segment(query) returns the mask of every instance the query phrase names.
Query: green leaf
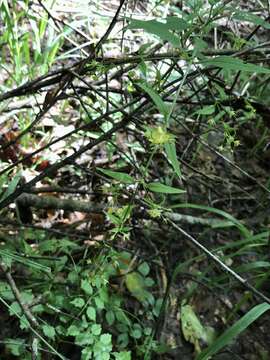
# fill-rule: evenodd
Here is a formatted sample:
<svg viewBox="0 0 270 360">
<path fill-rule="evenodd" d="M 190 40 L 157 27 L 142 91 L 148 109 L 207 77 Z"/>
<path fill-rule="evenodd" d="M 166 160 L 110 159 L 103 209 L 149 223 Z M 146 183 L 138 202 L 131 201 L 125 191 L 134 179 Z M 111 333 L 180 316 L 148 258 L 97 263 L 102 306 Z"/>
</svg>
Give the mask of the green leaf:
<svg viewBox="0 0 270 360">
<path fill-rule="evenodd" d="M 93 335 L 97 335 L 96 336 L 101 334 L 102 329 L 100 324 L 93 324 L 91 327 L 91 331 Z"/>
<path fill-rule="evenodd" d="M 122 352 L 117 353 L 119 352 L 115 352 L 111 353 L 115 356 L 115 360 L 131 360 L 131 352 L 129 351 L 120 351 Z"/>
<path fill-rule="evenodd" d="M 70 325 L 68 329 L 67 330 L 67 335 L 72 336 L 76 336 L 80 334 L 81 333 L 81 329 L 75 325 Z"/>
<path fill-rule="evenodd" d="M 21 256 L 6 250 L 0 250 L 0 256 L 2 257 L 2 261 L 6 264 L 8 264 L 12 259 L 12 261 L 21 263 L 26 266 L 30 267 L 32 269 L 36 269 L 36 270 L 45 272 L 49 274 L 51 273 L 51 269 L 48 267 L 33 261 L 24 256 Z"/>
<path fill-rule="evenodd" d="M 140 339 L 142 335 L 142 333 L 140 329 L 133 329 L 130 333 L 131 337 L 133 337 L 135 339 Z"/>
<path fill-rule="evenodd" d="M 83 298 L 76 298 L 70 302 L 71 304 L 78 308 L 82 308 L 84 306 L 85 302 Z"/>
<path fill-rule="evenodd" d="M 126 325 L 130 327 L 131 326 L 131 322 L 128 317 L 125 313 L 121 308 L 118 308 L 115 313 L 116 319 L 121 323 Z"/>
<path fill-rule="evenodd" d="M 203 115 L 210 115 L 214 113 L 215 111 L 215 105 L 208 105 L 210 106 L 205 106 L 201 109 L 197 111 L 196 110 L 196 114 Z"/>
<path fill-rule="evenodd" d="M 145 285 L 144 277 L 137 272 L 131 272 L 133 273 L 128 273 L 125 277 L 125 282 L 127 287 L 130 292 L 138 301 L 143 302 L 147 301 L 148 299 L 148 292 Z"/>
<path fill-rule="evenodd" d="M 117 344 L 118 344 L 120 348 L 126 348 L 129 342 L 129 339 L 128 332 L 123 332 L 125 333 L 120 333 L 117 338 Z"/>
<path fill-rule="evenodd" d="M 78 345 L 82 346 L 86 345 L 93 344 L 94 340 L 94 338 L 93 334 L 89 333 L 88 329 L 87 331 L 83 332 L 82 332 L 76 336 L 75 343 Z"/>
<path fill-rule="evenodd" d="M 189 28 L 189 24 L 184 20 L 178 17 L 175 16 L 171 16 L 166 18 L 166 26 L 169 30 L 182 31 L 183 31 Z"/>
<path fill-rule="evenodd" d="M 21 171 L 19 171 L 13 178 L 9 184 L 8 187 L 1 197 L 0 200 L 3 201 L 5 199 L 14 192 L 20 180 L 22 175 Z"/>
<path fill-rule="evenodd" d="M 105 345 L 111 344 L 112 338 L 111 334 L 105 333 L 107 334 L 102 334 L 100 338 L 100 342 L 104 344 Z"/>
<path fill-rule="evenodd" d="M 232 326 L 227 330 L 218 338 L 214 342 L 211 346 L 200 354 L 195 360 L 206 360 L 230 343 L 230 342 L 242 332 L 252 323 L 265 312 L 270 309 L 270 305 L 266 303 L 263 303 L 258 305 L 253 308 Z"/>
<path fill-rule="evenodd" d="M 161 40 L 170 42 L 173 46 L 178 47 L 180 46 L 180 40 L 179 36 L 176 35 L 171 32 L 170 31 L 170 24 L 168 25 L 164 23 L 154 20 L 142 21 L 144 20 L 131 20 L 130 23 L 127 28 L 130 29 L 142 29 L 154 35 L 158 36 Z M 176 25 L 171 24 L 171 28 L 172 27 Z"/>
<path fill-rule="evenodd" d="M 109 170 L 107 170 L 100 168 L 96 168 L 100 171 L 106 175 L 114 179 L 123 183 L 130 184 L 131 184 L 135 183 L 135 179 L 131 176 L 127 174 L 120 172 L 113 171 Z"/>
<path fill-rule="evenodd" d="M 91 360 L 92 358 L 92 347 L 87 347 L 83 349 L 81 353 L 81 360 Z"/>
<path fill-rule="evenodd" d="M 165 149 L 168 159 L 172 166 L 175 172 L 180 179 L 182 178 L 180 167 L 180 164 L 177 158 L 177 156 L 175 144 L 174 142 L 168 142 L 164 145 L 165 147 Z"/>
<path fill-rule="evenodd" d="M 185 340 L 193 344 L 196 352 L 200 352 L 201 351 L 200 346 L 200 341 L 202 340 L 207 343 L 206 330 L 201 323 L 199 319 L 190 305 L 182 305 L 181 308 L 181 326 L 183 334 Z"/>
<path fill-rule="evenodd" d="M 93 289 L 89 281 L 85 279 L 84 279 L 82 280 L 81 281 L 81 289 L 88 295 L 92 295 L 93 293 Z"/>
<path fill-rule="evenodd" d="M 270 69 L 252 64 L 243 62 L 241 59 L 235 58 L 228 56 L 219 56 L 212 59 L 203 60 L 202 63 L 203 65 L 216 66 L 221 68 L 225 70 L 233 70 L 246 72 L 270 74 Z"/>
<path fill-rule="evenodd" d="M 54 327 L 51 326 L 47 324 L 45 325 L 43 325 L 42 328 L 44 335 L 51 339 L 54 339 L 55 337 L 55 331 Z"/>
<path fill-rule="evenodd" d="M 270 24 L 260 17 L 256 15 L 249 12 L 243 12 L 241 9 L 241 12 L 236 12 L 238 13 L 234 14 L 232 18 L 237 20 L 250 22 L 256 25 L 258 25 L 263 27 L 267 29 L 270 29 Z"/>
<path fill-rule="evenodd" d="M 112 310 L 108 310 L 106 313 L 105 318 L 106 316 L 106 320 L 108 324 L 109 325 L 111 326 L 115 321 L 115 315 L 113 311 Z"/>
<path fill-rule="evenodd" d="M 161 183 L 157 182 L 153 182 L 146 185 L 149 190 L 153 192 L 169 194 L 181 194 L 187 192 L 184 190 L 180 189 L 165 185 Z"/>
<path fill-rule="evenodd" d="M 103 347 L 101 343 L 97 348 L 95 352 L 95 360 L 110 360 L 110 352 L 109 354 L 110 350 L 109 349 L 107 350 L 106 348 L 105 352 L 100 352 Z"/>
<path fill-rule="evenodd" d="M 86 313 L 89 319 L 95 321 L 96 321 L 96 311 L 94 307 L 90 306 L 89 306 L 86 311 Z"/>
<path fill-rule="evenodd" d="M 228 213 L 222 210 L 207 206 L 189 203 L 183 203 L 181 204 L 174 205 L 170 208 L 191 208 L 196 209 L 203 210 L 217 214 L 232 222 L 241 232 L 246 238 L 252 237 L 251 236 L 251 234 L 247 227 L 234 217 Z"/>
<path fill-rule="evenodd" d="M 25 315 L 22 315 L 20 318 L 20 329 L 23 330 L 30 329 L 30 327 L 31 327 L 29 322 L 26 318 Z"/>
<path fill-rule="evenodd" d="M 144 262 L 138 267 L 138 271 L 144 276 L 147 276 L 149 274 L 150 270 L 150 269 L 149 265 L 145 262 Z"/>
<path fill-rule="evenodd" d="M 104 304 L 103 300 L 99 297 L 95 297 L 94 300 L 96 305 L 98 309 L 102 309 L 104 308 Z"/>
<path fill-rule="evenodd" d="M 235 268 L 235 272 L 236 270 L 238 273 L 251 271 L 254 270 L 262 268 L 269 268 L 270 266 L 270 262 L 266 261 L 256 261 L 247 264 L 243 264 Z"/>
<path fill-rule="evenodd" d="M 141 82 L 138 83 L 139 88 L 140 87 L 150 96 L 160 113 L 161 113 L 166 119 L 169 113 L 169 109 L 160 96 L 154 89 L 145 83 Z"/>
<path fill-rule="evenodd" d="M 31 290 L 29 291 L 22 291 L 21 294 L 21 301 L 24 303 L 29 304 L 33 302 L 34 298 L 33 294 L 32 294 Z"/>
<path fill-rule="evenodd" d="M 24 353 L 25 344 L 25 340 L 18 338 L 14 339 L 5 339 L 5 347 L 9 350 L 11 354 L 18 357 L 20 355 L 22 359 L 23 351 Z"/>
<path fill-rule="evenodd" d="M 72 283 L 73 284 L 78 284 L 80 279 L 79 280 L 79 275 L 77 271 L 73 270 L 74 271 L 69 272 L 68 277 L 67 276 L 68 281 Z"/>
<path fill-rule="evenodd" d="M 45 253 L 46 252 L 51 252 L 51 253 L 57 250 L 60 246 L 60 241 L 57 241 L 57 239 L 53 239 L 51 240 L 46 240 L 42 241 L 39 245 L 39 250 L 41 254 Z"/>
<path fill-rule="evenodd" d="M 10 287 L 6 282 L 0 281 L 0 296 L 4 298 L 6 300 L 13 301 L 14 299 L 14 295 L 10 288 Z"/>
</svg>

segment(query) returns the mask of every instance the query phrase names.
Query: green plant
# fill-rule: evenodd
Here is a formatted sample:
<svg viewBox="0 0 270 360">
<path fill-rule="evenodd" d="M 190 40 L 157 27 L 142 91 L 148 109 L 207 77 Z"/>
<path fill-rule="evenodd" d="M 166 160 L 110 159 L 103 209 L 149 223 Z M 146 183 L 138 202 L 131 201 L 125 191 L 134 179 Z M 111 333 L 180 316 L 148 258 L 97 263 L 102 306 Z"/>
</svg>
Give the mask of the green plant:
<svg viewBox="0 0 270 360">
<path fill-rule="evenodd" d="M 42 358 L 46 350 L 52 357 L 106 360 L 151 359 L 173 351 L 178 356 L 180 345 L 177 341 L 182 335 L 181 345 L 191 358 L 206 359 L 227 348 L 233 339 L 242 346 L 248 356 L 255 348 L 250 341 L 244 343 L 240 335 L 245 330 L 252 340 L 256 337 L 247 327 L 269 309 L 266 285 L 269 275 L 268 240 L 269 234 L 268 197 L 269 189 L 268 168 L 269 108 L 268 91 L 269 75 L 268 60 L 269 46 L 261 29 L 269 29 L 268 21 L 262 18 L 267 11 L 264 0 L 255 5 L 216 0 L 159 1 L 135 2 L 131 17 L 130 3 L 122 1 L 113 16 L 98 2 L 75 2 L 71 22 L 55 1 L 38 2 L 2 0 L 0 4 L 1 35 L 1 130 L 7 138 L 1 136 L 0 259 L 0 286 L 1 316 L 13 323 L 1 332 L 3 354 L 21 359 Z M 32 213 L 31 220 L 21 218 L 18 207 L 20 194 L 28 202 L 24 208 Z M 267 355 L 266 324 L 253 324 L 263 337 L 260 352 Z M 58 96 L 44 106 L 44 93 Z M 136 17 L 139 12 L 152 17 L 145 20 Z"/>
</svg>

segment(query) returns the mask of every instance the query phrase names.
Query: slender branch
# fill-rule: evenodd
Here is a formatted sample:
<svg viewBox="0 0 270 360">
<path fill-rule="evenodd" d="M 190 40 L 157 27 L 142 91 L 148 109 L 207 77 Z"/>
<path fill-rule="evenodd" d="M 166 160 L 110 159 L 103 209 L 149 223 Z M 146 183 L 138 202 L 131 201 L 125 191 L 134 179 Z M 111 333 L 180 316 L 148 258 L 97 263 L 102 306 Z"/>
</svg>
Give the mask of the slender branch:
<svg viewBox="0 0 270 360">
<path fill-rule="evenodd" d="M 52 71 L 47 74 L 30 81 L 14 89 L 8 91 L 0 95 L 0 102 L 1 102 L 10 98 L 22 96 L 35 93 L 40 90 L 57 84 L 69 71 L 77 71 L 82 62 L 81 59 L 80 61 L 57 70 Z M 174 60 L 180 60 L 181 58 L 179 52 L 169 52 L 167 53 L 161 53 L 146 55 L 126 55 L 122 57 L 95 57 L 96 63 L 110 66 L 114 65 L 115 66 L 133 64 L 139 64 L 142 60 L 146 62 L 150 61 L 167 60 L 171 59 Z M 270 53 L 270 48 L 262 49 L 258 49 L 262 44 L 258 45 L 258 46 L 239 51 L 230 49 L 211 49 L 201 52 L 205 56 L 215 56 L 222 55 L 243 56 L 248 54 L 261 53 Z M 81 68 L 80 74 L 86 74 L 89 70 L 87 67 L 83 69 Z M 95 71 L 97 65 L 91 65 L 91 71 Z M 90 61 L 88 58 L 83 60 L 84 64 Z M 187 53 L 190 53 L 190 50 L 182 50 Z"/>
<path fill-rule="evenodd" d="M 102 44 L 106 41 L 114 27 L 118 19 L 119 14 L 123 6 L 126 1 L 127 0 L 121 0 L 117 10 L 108 28 L 105 33 L 102 37 L 97 44 L 95 48 L 96 52 L 101 48 Z"/>
<path fill-rule="evenodd" d="M 68 211 L 78 211 L 88 213 L 101 213 L 106 210 L 106 206 L 102 205 L 92 204 L 87 201 L 81 201 L 70 199 L 60 199 L 56 197 L 52 196 L 40 196 L 31 194 L 23 193 L 18 197 L 16 201 L 18 205 L 24 208 L 32 207 L 40 209 L 60 209 Z M 178 213 L 169 212 L 165 212 L 164 215 L 172 221 L 179 223 L 186 223 L 190 225 L 198 225 L 214 227 L 219 226 L 233 225 L 233 222 L 221 220 L 217 218 L 209 219 L 202 218 L 189 215 L 185 215 Z M 145 214 L 135 211 L 134 216 L 145 217 Z"/>
<path fill-rule="evenodd" d="M 29 309 L 27 304 L 23 302 L 21 295 L 12 276 L 10 271 L 6 269 L 8 268 L 6 266 L 2 261 L 0 264 L 0 268 L 3 273 L 4 273 L 12 291 L 15 298 L 19 304 L 21 308 L 23 313 L 30 324 L 35 329 L 39 327 L 39 325 L 35 317 Z"/>
<path fill-rule="evenodd" d="M 26 192 L 33 186 L 43 179 L 50 175 L 54 174 L 58 170 L 64 166 L 71 163 L 85 152 L 91 149 L 97 145 L 110 138 L 114 133 L 122 128 L 127 124 L 129 119 L 125 117 L 125 119 L 121 121 L 114 126 L 107 132 L 102 135 L 98 139 L 92 140 L 86 145 L 80 148 L 78 151 L 62 160 L 52 165 L 47 168 L 41 173 L 33 179 L 18 188 L 10 195 L 0 202 L 0 210 L 7 206 L 15 200 L 24 192 Z"/>
<path fill-rule="evenodd" d="M 40 196 L 31 194 L 23 193 L 18 198 L 16 202 L 22 207 L 25 208 L 30 207 L 34 207 L 40 209 L 62 209 L 68 211 L 78 211 L 88 213 L 99 213 L 103 211 L 104 207 L 96 204 L 92 204 L 88 201 L 81 201 L 70 199 L 60 199 L 56 197 L 52 196 Z"/>
<path fill-rule="evenodd" d="M 245 42 L 248 42 L 257 32 L 261 27 L 260 23 L 259 25 L 257 25 L 253 31 L 245 38 Z M 230 88 L 230 92 L 232 92 L 240 76 L 241 72 L 242 71 L 238 71 L 234 79 Z M 269 16 L 263 21 L 268 22 L 269 22 L 270 18 L 270 16 Z"/>
<path fill-rule="evenodd" d="M 223 271 L 227 273 L 237 280 L 238 282 L 252 293 L 258 298 L 270 304 L 270 298 L 269 298 L 259 291 L 254 287 L 245 279 L 243 278 L 224 263 L 216 256 L 187 232 L 172 221 L 170 219 L 166 218 L 166 219 L 176 230 L 184 235 L 189 241 L 203 252 L 209 258 L 219 266 L 222 270 Z"/>
</svg>

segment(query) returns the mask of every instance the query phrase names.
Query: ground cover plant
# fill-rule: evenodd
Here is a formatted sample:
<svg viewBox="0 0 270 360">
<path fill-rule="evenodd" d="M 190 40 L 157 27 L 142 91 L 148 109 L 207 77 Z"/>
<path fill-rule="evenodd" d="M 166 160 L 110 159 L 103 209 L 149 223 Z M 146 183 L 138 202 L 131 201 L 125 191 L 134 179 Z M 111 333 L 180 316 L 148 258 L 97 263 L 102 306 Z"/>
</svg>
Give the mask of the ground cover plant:
<svg viewBox="0 0 270 360">
<path fill-rule="evenodd" d="M 268 1 L 171 0 L 67 1 L 0 1 L 0 58 L 0 191 L 0 310 L 1 316 L 0 359 L 93 359 L 97 360 L 164 359 L 268 359 L 270 355 L 269 342 L 269 194 L 269 48 L 270 10 Z"/>
</svg>

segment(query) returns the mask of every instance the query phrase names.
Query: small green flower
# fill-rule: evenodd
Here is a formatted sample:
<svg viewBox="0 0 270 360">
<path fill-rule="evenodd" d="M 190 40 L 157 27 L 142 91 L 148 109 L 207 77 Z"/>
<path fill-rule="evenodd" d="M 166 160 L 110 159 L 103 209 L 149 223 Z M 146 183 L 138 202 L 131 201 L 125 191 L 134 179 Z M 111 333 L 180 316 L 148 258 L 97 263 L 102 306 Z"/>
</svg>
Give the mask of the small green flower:
<svg viewBox="0 0 270 360">
<path fill-rule="evenodd" d="M 168 132 L 167 131 L 166 129 L 161 126 L 156 126 L 158 127 L 151 127 L 153 128 L 148 127 L 146 128 L 145 135 L 151 144 L 155 146 L 162 146 L 174 140 L 174 136 Z"/>
<path fill-rule="evenodd" d="M 162 210 L 157 208 L 152 208 L 154 209 L 150 209 L 147 211 L 151 218 L 159 218 L 161 216 L 162 212 Z"/>
<path fill-rule="evenodd" d="M 127 84 L 127 91 L 130 93 L 134 92 L 136 90 L 132 83 L 131 82 Z"/>
<path fill-rule="evenodd" d="M 208 123 L 210 126 L 214 126 L 216 123 L 214 118 L 210 118 L 208 121 Z"/>
</svg>

